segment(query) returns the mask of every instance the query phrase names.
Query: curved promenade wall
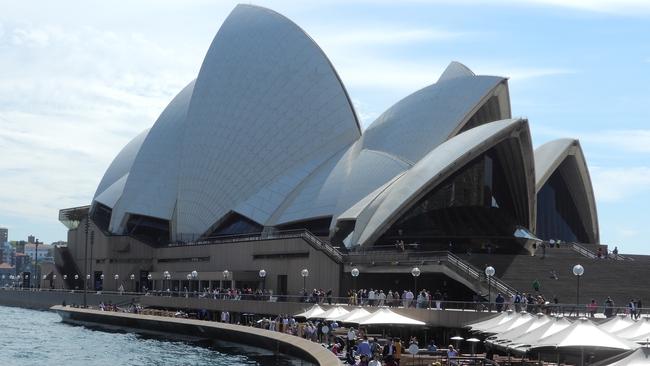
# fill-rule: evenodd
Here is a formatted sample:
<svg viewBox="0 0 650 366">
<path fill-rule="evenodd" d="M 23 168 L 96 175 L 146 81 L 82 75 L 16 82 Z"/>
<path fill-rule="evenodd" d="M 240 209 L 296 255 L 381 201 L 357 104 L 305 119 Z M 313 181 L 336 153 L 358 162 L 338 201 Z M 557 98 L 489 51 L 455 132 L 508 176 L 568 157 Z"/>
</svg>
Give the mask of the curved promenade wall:
<svg viewBox="0 0 650 366">
<path fill-rule="evenodd" d="M 113 329 L 118 328 L 125 328 L 139 330 L 146 332 L 160 332 L 172 334 L 223 340 L 258 347 L 293 356 L 314 364 L 324 366 L 340 365 L 338 358 L 331 352 L 319 344 L 294 336 L 262 329 L 238 325 L 190 319 L 105 311 L 67 307 L 57 305 L 50 308 L 61 316 L 64 322 L 83 325 L 107 326 Z"/>
</svg>

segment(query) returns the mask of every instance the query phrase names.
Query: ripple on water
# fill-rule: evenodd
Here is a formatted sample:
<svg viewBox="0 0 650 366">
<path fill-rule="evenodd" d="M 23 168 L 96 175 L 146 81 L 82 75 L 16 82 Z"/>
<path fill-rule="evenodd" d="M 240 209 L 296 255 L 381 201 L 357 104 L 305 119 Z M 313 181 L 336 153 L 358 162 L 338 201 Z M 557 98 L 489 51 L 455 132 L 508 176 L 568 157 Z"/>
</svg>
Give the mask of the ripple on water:
<svg viewBox="0 0 650 366">
<path fill-rule="evenodd" d="M 99 366 L 156 365 L 228 366 L 251 365 L 269 366 L 282 365 L 301 365 L 300 360 L 288 357 L 277 357 L 270 352 L 255 348 L 224 342 L 217 342 L 211 347 L 203 347 L 191 343 L 144 337 L 130 333 L 115 333 L 64 324 L 56 313 L 0 306 L 0 317 L 3 321 L 0 330 L 0 356 L 2 366 L 45 365 L 78 366 Z"/>
</svg>

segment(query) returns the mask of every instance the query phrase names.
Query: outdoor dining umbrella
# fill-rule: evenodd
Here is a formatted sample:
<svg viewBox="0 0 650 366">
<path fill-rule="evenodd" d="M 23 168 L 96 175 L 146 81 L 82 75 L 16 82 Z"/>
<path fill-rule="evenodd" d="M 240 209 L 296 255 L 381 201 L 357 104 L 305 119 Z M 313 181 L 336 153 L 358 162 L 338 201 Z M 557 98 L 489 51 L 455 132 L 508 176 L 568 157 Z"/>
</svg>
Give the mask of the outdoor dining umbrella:
<svg viewBox="0 0 650 366">
<path fill-rule="evenodd" d="M 486 330 L 507 322 L 512 321 L 518 317 L 518 314 L 511 310 L 508 310 L 497 315 L 489 319 L 465 325 L 466 328 L 470 328 L 474 332 L 482 332 Z"/>
<path fill-rule="evenodd" d="M 294 315 L 296 317 L 303 317 L 308 319 L 325 313 L 325 310 L 320 307 L 319 305 L 315 304 L 308 310 L 304 312 Z"/>
<path fill-rule="evenodd" d="M 552 320 L 545 324 L 518 338 L 508 345 L 507 346 L 508 351 L 512 351 L 516 353 L 524 353 L 539 340 L 561 331 L 571 325 L 571 322 L 563 316 L 557 316 L 550 319 Z"/>
<path fill-rule="evenodd" d="M 358 324 L 363 325 L 425 325 L 425 323 L 421 321 L 413 319 L 396 313 L 390 310 L 385 308 L 381 308 L 374 312 L 363 318 L 358 319 Z"/>
<path fill-rule="evenodd" d="M 592 364 L 592 366 L 645 366 L 650 365 L 650 348 L 646 347 L 642 347 L 633 351 L 629 351 L 619 355 Z"/>
<path fill-rule="evenodd" d="M 503 323 L 495 326 L 484 331 L 484 333 L 499 334 L 511 330 L 534 320 L 535 316 L 527 312 L 523 312 L 518 313 L 514 320 Z"/>
<path fill-rule="evenodd" d="M 504 345 L 509 344 L 515 341 L 529 333 L 539 328 L 552 321 L 552 318 L 548 316 L 541 313 L 535 315 L 533 320 L 525 323 L 517 327 L 496 335 L 495 338 L 486 340 L 487 343 L 494 345 L 498 348 L 503 348 Z"/>
<path fill-rule="evenodd" d="M 650 333 L 650 318 L 643 318 L 630 326 L 623 329 L 615 333 L 615 335 L 628 340 L 634 339 L 639 337 L 644 336 Z"/>
<path fill-rule="evenodd" d="M 631 326 L 636 323 L 635 321 L 625 314 L 618 314 L 617 316 L 613 317 L 602 323 L 598 327 L 602 330 L 611 333 L 616 333 L 622 330 Z"/>
<path fill-rule="evenodd" d="M 585 318 L 580 318 L 572 324 L 564 329 L 547 337 L 541 339 L 532 346 L 530 350 L 539 352 L 543 350 L 568 351 L 579 351 L 581 354 L 581 365 L 584 361 L 584 351 L 587 350 L 602 353 L 608 351 L 626 351 L 635 349 L 640 346 L 635 343 L 608 333 L 600 329 L 592 322 Z"/>
<path fill-rule="evenodd" d="M 320 314 L 310 317 L 313 318 L 317 318 L 329 320 L 334 320 L 341 316 L 346 315 L 350 312 L 349 311 L 340 306 L 336 306 L 336 307 L 331 308 L 323 313 L 324 314 Z"/>
<path fill-rule="evenodd" d="M 338 318 L 334 320 L 336 320 L 343 323 L 351 323 L 358 324 L 358 320 L 362 318 L 367 317 L 371 313 L 366 310 L 362 308 L 357 308 L 344 315 L 343 315 Z"/>
</svg>

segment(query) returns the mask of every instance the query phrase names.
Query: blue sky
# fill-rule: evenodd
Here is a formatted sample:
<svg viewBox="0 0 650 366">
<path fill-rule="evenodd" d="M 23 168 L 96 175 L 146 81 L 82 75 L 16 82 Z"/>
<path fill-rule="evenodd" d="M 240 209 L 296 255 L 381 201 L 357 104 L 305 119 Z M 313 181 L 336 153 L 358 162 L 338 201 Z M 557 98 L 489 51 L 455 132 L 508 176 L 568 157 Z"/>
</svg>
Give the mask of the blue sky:
<svg viewBox="0 0 650 366">
<path fill-rule="evenodd" d="M 632 0 L 434 1 L 421 0 L 407 1 L 260 1 L 253 4 L 270 7 L 295 21 L 324 49 L 343 79 L 365 127 L 397 100 L 435 81 L 450 61 L 460 61 L 479 74 L 509 76 L 513 115 L 529 118 L 535 147 L 556 137 L 579 137 L 589 163 L 597 200 L 602 242 L 618 246 L 622 252 L 649 254 L 650 162 L 650 1 Z M 9 227 L 11 240 L 25 239 L 30 233 L 47 242 L 66 239 L 66 229 L 57 221 L 58 209 L 88 204 L 107 165 L 127 141 L 151 124 L 174 95 L 197 74 L 204 55 L 220 25 L 237 1 L 45 1 L 19 2 L 0 0 L 0 139 L 0 226 Z"/>
</svg>

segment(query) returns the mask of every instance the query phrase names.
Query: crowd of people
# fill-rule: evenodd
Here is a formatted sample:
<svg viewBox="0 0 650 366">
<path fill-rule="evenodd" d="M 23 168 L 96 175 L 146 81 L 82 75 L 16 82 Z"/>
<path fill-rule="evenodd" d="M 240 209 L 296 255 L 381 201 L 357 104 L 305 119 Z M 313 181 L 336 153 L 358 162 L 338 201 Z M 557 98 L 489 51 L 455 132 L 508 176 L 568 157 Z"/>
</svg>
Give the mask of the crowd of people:
<svg viewBox="0 0 650 366">
<path fill-rule="evenodd" d="M 347 294 L 348 301 L 348 305 L 373 306 L 403 307 L 424 308 L 431 308 L 442 309 L 444 305 L 448 300 L 448 296 L 446 292 L 442 293 L 439 289 L 432 293 L 425 289 L 420 290 L 416 295 L 409 289 L 400 292 L 396 290 L 390 290 L 386 291 L 379 289 L 376 290 L 371 288 L 368 290 L 364 289 L 356 290 L 349 290 Z"/>
</svg>

